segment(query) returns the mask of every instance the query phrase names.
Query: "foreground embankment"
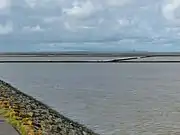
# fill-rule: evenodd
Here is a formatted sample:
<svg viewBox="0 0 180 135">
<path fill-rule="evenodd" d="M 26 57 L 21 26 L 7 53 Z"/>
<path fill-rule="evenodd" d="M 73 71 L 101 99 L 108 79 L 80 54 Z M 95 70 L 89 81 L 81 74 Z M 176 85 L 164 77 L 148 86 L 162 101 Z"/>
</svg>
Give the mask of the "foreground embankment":
<svg viewBox="0 0 180 135">
<path fill-rule="evenodd" d="M 82 125 L 67 118 L 60 114 L 56 111 L 52 109 L 48 106 L 39 101 L 34 98 L 23 93 L 9 84 L 5 82 L 0 80 L 0 115 L 3 115 L 10 124 L 17 129 L 20 134 L 25 135 L 98 135 L 91 130 Z"/>
</svg>

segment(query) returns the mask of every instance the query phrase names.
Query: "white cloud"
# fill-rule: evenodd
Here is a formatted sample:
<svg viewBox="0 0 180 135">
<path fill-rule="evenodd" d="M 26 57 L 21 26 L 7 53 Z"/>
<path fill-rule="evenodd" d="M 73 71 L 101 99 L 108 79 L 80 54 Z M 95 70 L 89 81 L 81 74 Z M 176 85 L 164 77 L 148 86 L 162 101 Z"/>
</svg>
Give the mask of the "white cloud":
<svg viewBox="0 0 180 135">
<path fill-rule="evenodd" d="M 28 4 L 29 7 L 34 8 L 37 4 L 38 0 L 25 0 L 26 4 Z"/>
<path fill-rule="evenodd" d="M 52 23 L 58 21 L 60 21 L 60 17 L 47 17 L 43 19 L 45 23 Z"/>
<path fill-rule="evenodd" d="M 82 29 L 93 29 L 97 27 L 89 26 L 80 26 L 77 28 Z"/>
<path fill-rule="evenodd" d="M 0 9 L 3 9 L 9 7 L 10 3 L 10 0 L 0 0 Z"/>
<path fill-rule="evenodd" d="M 12 22 L 7 22 L 5 25 L 1 24 L 0 25 L 0 35 L 5 35 L 10 33 L 13 32 L 13 26 Z"/>
<path fill-rule="evenodd" d="M 177 22 L 175 21 L 180 21 L 177 17 L 176 19 L 176 15 L 175 12 L 180 6 L 180 0 L 167 0 L 165 3 L 165 5 L 163 5 L 162 10 L 162 12 L 164 16 L 167 20 Z"/>
<path fill-rule="evenodd" d="M 67 30 L 71 30 L 73 28 L 71 28 L 69 23 L 68 22 L 64 22 L 64 25 Z"/>
<path fill-rule="evenodd" d="M 72 3 L 72 6 L 74 7 L 70 8 L 63 8 L 63 13 L 64 11 L 65 15 L 72 17 L 79 18 L 77 19 L 81 18 L 85 18 L 89 17 L 94 14 L 95 14 L 99 11 L 102 11 L 109 8 L 120 7 L 121 7 L 127 4 L 132 2 L 134 0 L 107 0 L 103 1 L 99 0 L 87 0 L 83 1 L 79 0 L 77 0 Z"/>
<path fill-rule="evenodd" d="M 118 19 L 118 21 L 119 25 L 123 27 L 124 26 L 126 26 L 131 25 L 131 21 L 126 19 Z"/>
<path fill-rule="evenodd" d="M 28 32 L 43 32 L 45 30 L 43 29 L 38 25 L 34 26 L 25 26 L 23 29 L 23 31 Z"/>
<path fill-rule="evenodd" d="M 77 32 L 77 27 L 79 27 L 75 24 L 71 24 L 68 22 L 64 22 L 64 26 L 66 30 L 74 33 L 75 32 Z"/>
<path fill-rule="evenodd" d="M 9 0 L 0 0 L 0 14 L 3 14 L 8 12 L 10 8 L 11 5 L 11 1 Z"/>
<path fill-rule="evenodd" d="M 40 35 L 39 32 L 44 32 L 48 38 L 55 38 L 57 37 L 73 40 L 77 38 L 84 40 L 89 40 L 89 34 L 95 37 L 94 38 L 98 39 L 98 38 L 102 39 L 106 38 L 110 39 L 115 36 L 120 38 L 121 34 L 126 36 L 131 34 L 132 35 L 137 33 L 141 36 L 147 35 L 149 33 L 157 33 L 158 29 L 163 29 L 163 23 L 166 23 L 166 21 L 162 21 L 158 18 L 162 18 L 162 13 L 167 20 L 171 20 L 175 21 L 179 20 L 176 11 L 180 5 L 180 0 L 159 0 L 157 3 L 157 0 L 143 1 L 145 0 L 13 0 L 0 0 L 0 24 L 6 22 L 8 18 L 13 22 L 14 28 L 14 32 L 23 32 L 23 34 L 26 32 L 31 32 L 34 37 L 36 33 Z M 1 17 L 1 10 L 8 9 L 12 5 L 11 13 L 7 15 Z M 161 14 L 161 7 L 155 6 L 153 5 L 159 5 L 163 5 Z M 56 37 L 51 36 L 56 34 Z M 63 35 L 67 35 L 67 38 Z M 46 32 L 47 30 L 48 27 L 48 33 Z"/>
<path fill-rule="evenodd" d="M 85 18 L 90 16 L 97 10 L 91 1 L 79 2 L 78 3 L 77 1 L 73 3 L 73 7 L 69 9 L 63 9 L 63 12 L 68 16 L 78 18 Z"/>
<path fill-rule="evenodd" d="M 85 25 L 71 24 L 68 22 L 64 22 L 65 29 L 72 32 L 77 32 L 79 30 L 87 30 L 94 29 L 97 27 Z"/>
<path fill-rule="evenodd" d="M 164 37 L 170 38 L 174 36 L 179 36 L 180 30 L 179 25 L 180 27 L 180 0 L 0 0 L 0 34 L 7 34 L 12 32 L 13 36 L 8 36 L 6 37 L 11 38 L 17 37 L 21 35 L 25 39 L 34 40 L 38 39 L 43 40 L 42 37 L 47 37 L 47 40 L 55 40 L 70 41 L 74 42 L 79 41 L 97 41 L 95 40 L 104 41 L 110 41 L 129 38 L 133 38 L 140 37 L 138 40 L 143 39 L 142 37 L 147 37 L 151 38 L 155 36 Z M 8 22 L 9 19 L 13 23 Z M 27 35 L 32 35 L 28 37 Z"/>
<path fill-rule="evenodd" d="M 98 20 L 98 24 L 101 24 L 105 21 L 104 18 L 99 18 Z"/>
<path fill-rule="evenodd" d="M 133 1 L 131 0 L 106 0 L 106 4 L 111 7 L 111 6 L 116 7 L 124 6 L 125 5 Z"/>
<path fill-rule="evenodd" d="M 41 7 L 48 8 L 52 8 L 53 6 L 57 6 L 58 4 L 59 8 L 64 0 L 25 0 L 26 4 L 31 8 L 37 8 Z"/>
</svg>

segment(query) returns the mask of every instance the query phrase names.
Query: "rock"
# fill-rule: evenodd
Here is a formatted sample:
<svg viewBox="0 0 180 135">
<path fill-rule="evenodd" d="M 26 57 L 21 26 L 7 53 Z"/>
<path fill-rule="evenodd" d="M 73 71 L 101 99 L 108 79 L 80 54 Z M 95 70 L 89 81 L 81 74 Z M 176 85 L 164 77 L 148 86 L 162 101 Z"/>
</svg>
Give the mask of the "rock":
<svg viewBox="0 0 180 135">
<path fill-rule="evenodd" d="M 9 109 L 9 107 L 14 110 L 17 121 L 18 120 L 24 121 L 25 125 L 29 123 L 33 127 L 34 131 L 38 131 L 41 130 L 43 135 L 98 135 L 84 126 L 78 123 L 72 121 L 57 112 L 46 105 L 38 101 L 32 97 L 25 94 L 14 88 L 8 84 L 2 81 L 0 81 L 0 101 L 9 101 L 5 103 L 5 107 Z"/>
</svg>

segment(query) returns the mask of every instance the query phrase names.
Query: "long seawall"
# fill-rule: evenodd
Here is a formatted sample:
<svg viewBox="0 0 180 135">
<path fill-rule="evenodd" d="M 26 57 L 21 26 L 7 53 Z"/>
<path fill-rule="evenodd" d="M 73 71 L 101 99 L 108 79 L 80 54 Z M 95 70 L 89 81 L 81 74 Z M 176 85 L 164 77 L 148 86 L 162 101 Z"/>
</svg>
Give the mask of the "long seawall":
<svg viewBox="0 0 180 135">
<path fill-rule="evenodd" d="M 15 127 L 20 134 L 25 135 L 31 133 L 31 135 L 98 135 L 98 134 L 89 129 L 85 126 L 76 122 L 75 122 L 64 116 L 55 110 L 54 110 L 47 105 L 24 93 L 10 85 L 10 84 L 0 80 L 0 115 L 2 115 L 7 119 L 10 124 Z"/>
</svg>

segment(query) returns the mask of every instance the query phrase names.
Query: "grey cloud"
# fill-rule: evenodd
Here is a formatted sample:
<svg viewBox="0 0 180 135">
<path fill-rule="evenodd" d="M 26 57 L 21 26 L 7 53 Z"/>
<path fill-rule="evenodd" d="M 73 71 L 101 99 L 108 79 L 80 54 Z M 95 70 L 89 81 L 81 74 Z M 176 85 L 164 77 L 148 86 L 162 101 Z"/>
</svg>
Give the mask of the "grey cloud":
<svg viewBox="0 0 180 135">
<path fill-rule="evenodd" d="M 130 36 L 134 34 L 141 36 L 169 36 L 170 31 L 166 31 L 166 28 L 171 28 L 175 27 L 178 23 L 169 25 L 168 22 L 173 20 L 169 20 L 166 15 L 164 10 L 173 16 L 175 12 L 172 8 L 173 12 L 169 13 L 166 8 L 166 4 L 165 0 L 153 0 L 149 1 L 139 0 L 97 0 L 76 0 L 76 4 L 74 0 L 37 0 L 27 2 L 29 0 L 12 0 L 11 3 L 10 12 L 7 14 L 0 14 L 0 23 L 2 27 L 7 26 L 7 22 L 12 22 L 12 29 L 9 38 L 16 37 L 15 39 L 19 37 L 23 37 L 24 39 L 35 40 L 46 38 L 46 40 L 78 41 L 79 40 L 85 41 L 90 40 L 115 40 L 120 39 L 124 36 Z M 166 3 L 171 3 L 173 6 L 173 1 L 169 1 Z M 34 33 L 32 35 L 31 31 L 32 29 Z M 43 31 L 39 32 L 38 33 L 38 29 Z M 174 8 L 179 9 L 178 6 Z"/>
</svg>

